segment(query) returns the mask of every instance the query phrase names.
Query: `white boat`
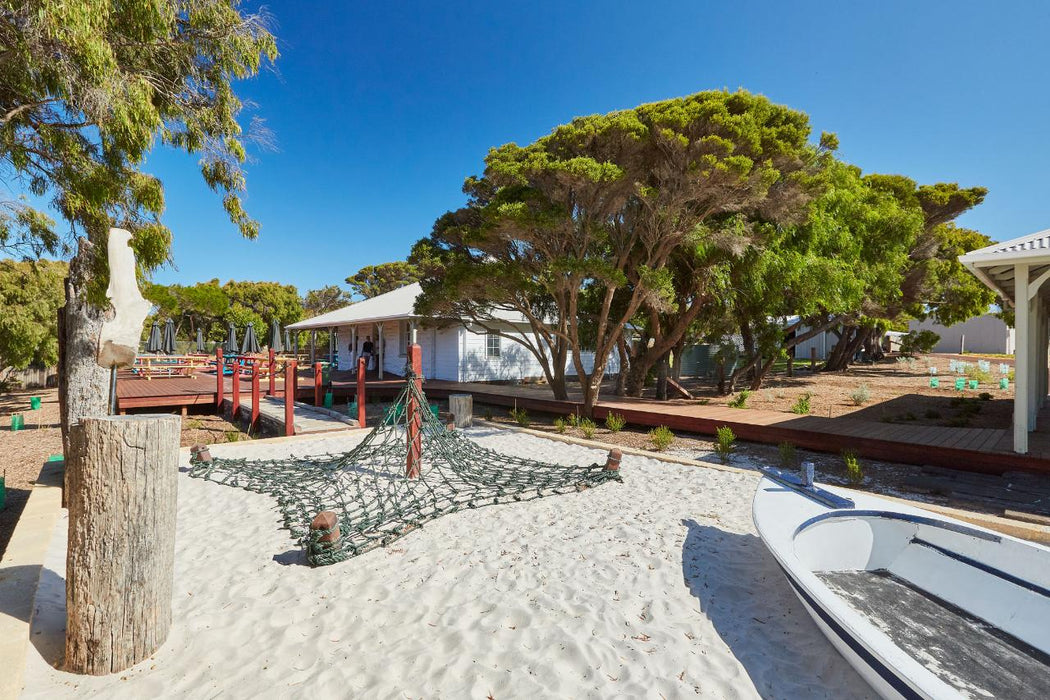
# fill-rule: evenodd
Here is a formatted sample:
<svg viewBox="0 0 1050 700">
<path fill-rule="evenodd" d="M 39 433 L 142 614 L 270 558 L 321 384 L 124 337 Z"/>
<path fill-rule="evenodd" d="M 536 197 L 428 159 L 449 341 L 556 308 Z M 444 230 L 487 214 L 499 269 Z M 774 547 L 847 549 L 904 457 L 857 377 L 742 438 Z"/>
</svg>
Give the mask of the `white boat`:
<svg viewBox="0 0 1050 700">
<path fill-rule="evenodd" d="M 767 469 L 753 501 L 753 517 L 757 530 L 810 615 L 834 646 L 883 698 L 998 698 L 1047 700 L 1050 696 L 1050 548 L 1035 544 L 875 496 L 817 484 L 806 487 L 797 475 Z"/>
</svg>

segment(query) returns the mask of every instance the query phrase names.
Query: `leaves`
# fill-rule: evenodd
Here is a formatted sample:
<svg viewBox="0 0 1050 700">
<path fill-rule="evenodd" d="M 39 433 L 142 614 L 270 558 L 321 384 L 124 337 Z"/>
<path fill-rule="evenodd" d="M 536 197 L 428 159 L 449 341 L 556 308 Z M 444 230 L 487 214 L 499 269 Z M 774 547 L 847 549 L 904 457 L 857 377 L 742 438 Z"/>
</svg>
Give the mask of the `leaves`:
<svg viewBox="0 0 1050 700">
<path fill-rule="evenodd" d="M 23 369 L 31 365 L 44 367 L 55 366 L 58 358 L 57 311 L 65 302 L 63 281 L 68 271 L 66 263 L 42 260 L 35 262 L 17 262 L 10 260 L 0 260 L 0 317 L 0 369 L 9 367 Z"/>
<path fill-rule="evenodd" d="M 392 291 L 408 284 L 418 281 L 420 277 L 420 273 L 417 267 L 409 262 L 397 261 L 363 267 L 355 274 L 346 278 L 347 283 L 355 293 L 365 298 L 369 298 Z"/>
</svg>

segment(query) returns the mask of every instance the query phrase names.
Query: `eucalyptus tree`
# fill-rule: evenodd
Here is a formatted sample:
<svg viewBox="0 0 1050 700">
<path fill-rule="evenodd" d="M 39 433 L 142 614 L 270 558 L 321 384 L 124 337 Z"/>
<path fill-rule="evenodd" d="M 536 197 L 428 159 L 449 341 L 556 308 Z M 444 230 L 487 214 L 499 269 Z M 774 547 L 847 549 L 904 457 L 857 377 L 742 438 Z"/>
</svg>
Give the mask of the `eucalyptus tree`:
<svg viewBox="0 0 1050 700">
<path fill-rule="evenodd" d="M 483 176 L 466 179 L 467 207 L 439 218 L 430 237 L 416 244 L 411 260 L 421 266 L 423 292 L 416 311 L 455 319 L 499 333 L 524 346 L 537 358 L 557 397 L 565 395 L 565 362 L 571 362 L 581 385 L 585 410 L 589 413 L 598 397 L 610 353 L 616 349 L 626 327 L 643 309 L 666 313 L 679 304 L 669 265 L 679 252 L 707 245 L 711 224 L 732 213 L 744 212 L 773 221 L 789 220 L 805 211 L 809 180 L 821 161 L 818 149 L 809 143 L 810 129 L 806 115 L 745 92 L 711 91 L 612 113 L 578 118 L 527 146 L 508 144 L 489 151 Z M 506 318 L 519 317 L 531 331 L 523 335 L 504 330 Z M 584 362 L 584 352 L 594 353 L 593 365 Z"/>
<path fill-rule="evenodd" d="M 355 293 L 365 298 L 371 298 L 394 290 L 419 280 L 420 272 L 413 264 L 403 261 L 394 261 L 375 265 L 365 266 L 356 273 L 346 278 L 346 282 Z"/>
<path fill-rule="evenodd" d="M 105 413 L 107 373 L 92 361 L 96 339 L 107 309 L 105 242 L 111 225 L 132 231 L 131 245 L 144 272 L 169 260 L 171 232 L 161 221 L 164 199 L 162 183 L 142 169 L 146 155 L 157 143 L 200 156 L 200 172 L 208 186 L 219 194 L 230 221 L 247 237 L 255 237 L 259 228 L 242 207 L 246 135 L 238 121 L 243 104 L 233 91 L 233 81 L 256 74 L 265 62 L 277 58 L 276 43 L 261 15 L 242 13 L 238 0 L 173 0 L 143 3 L 114 3 L 107 0 L 72 0 L 60 3 L 37 0 L 0 0 L 0 169 L 34 198 L 5 201 L 0 209 L 0 245 L 27 255 L 62 251 L 79 235 L 66 289 L 68 299 L 63 319 L 63 425 L 68 425 L 89 413 Z M 47 205 L 67 222 L 59 228 L 45 209 Z"/>
</svg>

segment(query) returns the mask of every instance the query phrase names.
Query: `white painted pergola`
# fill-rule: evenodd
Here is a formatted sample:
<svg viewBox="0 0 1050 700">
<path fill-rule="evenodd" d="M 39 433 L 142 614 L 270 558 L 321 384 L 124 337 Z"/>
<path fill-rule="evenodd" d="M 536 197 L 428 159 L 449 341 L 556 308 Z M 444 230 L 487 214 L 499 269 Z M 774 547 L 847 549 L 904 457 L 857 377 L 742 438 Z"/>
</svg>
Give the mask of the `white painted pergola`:
<svg viewBox="0 0 1050 700">
<path fill-rule="evenodd" d="M 1028 453 L 1029 433 L 1036 428 L 1037 413 L 1047 400 L 1049 374 L 1048 367 L 1048 350 L 1050 299 L 1050 285 L 1045 284 L 1050 277 L 1050 228 L 1030 235 L 995 244 L 960 256 L 959 261 L 987 286 L 999 293 L 1005 302 L 1015 309 L 1015 393 L 1013 417 L 1013 445 L 1015 453 Z"/>
</svg>

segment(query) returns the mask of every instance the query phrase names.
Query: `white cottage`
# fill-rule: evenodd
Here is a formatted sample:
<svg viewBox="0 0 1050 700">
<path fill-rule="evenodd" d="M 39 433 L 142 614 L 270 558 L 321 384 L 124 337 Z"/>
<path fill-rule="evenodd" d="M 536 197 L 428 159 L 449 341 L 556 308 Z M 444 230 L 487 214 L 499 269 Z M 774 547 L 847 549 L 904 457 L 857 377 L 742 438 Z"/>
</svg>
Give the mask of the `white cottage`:
<svg viewBox="0 0 1050 700">
<path fill-rule="evenodd" d="M 414 311 L 415 300 L 421 293 L 420 284 L 414 283 L 392 291 L 288 326 L 289 330 L 334 330 L 337 369 L 353 369 L 365 341 L 370 338 L 374 345 L 380 376 L 384 373 L 403 374 L 408 348 L 414 332 L 422 351 L 423 373 L 428 378 L 459 382 L 512 381 L 535 379 L 543 377 L 541 366 L 531 352 L 518 342 L 475 326 L 456 323 L 440 328 L 429 326 Z M 505 334 L 532 337 L 526 319 L 507 315 L 498 330 Z M 619 372 L 617 357 L 613 353 L 607 366 L 607 373 Z M 593 367 L 594 353 L 585 353 L 582 358 L 588 371 Z M 575 376 L 575 370 L 570 356 L 566 369 L 568 375 Z"/>
</svg>

